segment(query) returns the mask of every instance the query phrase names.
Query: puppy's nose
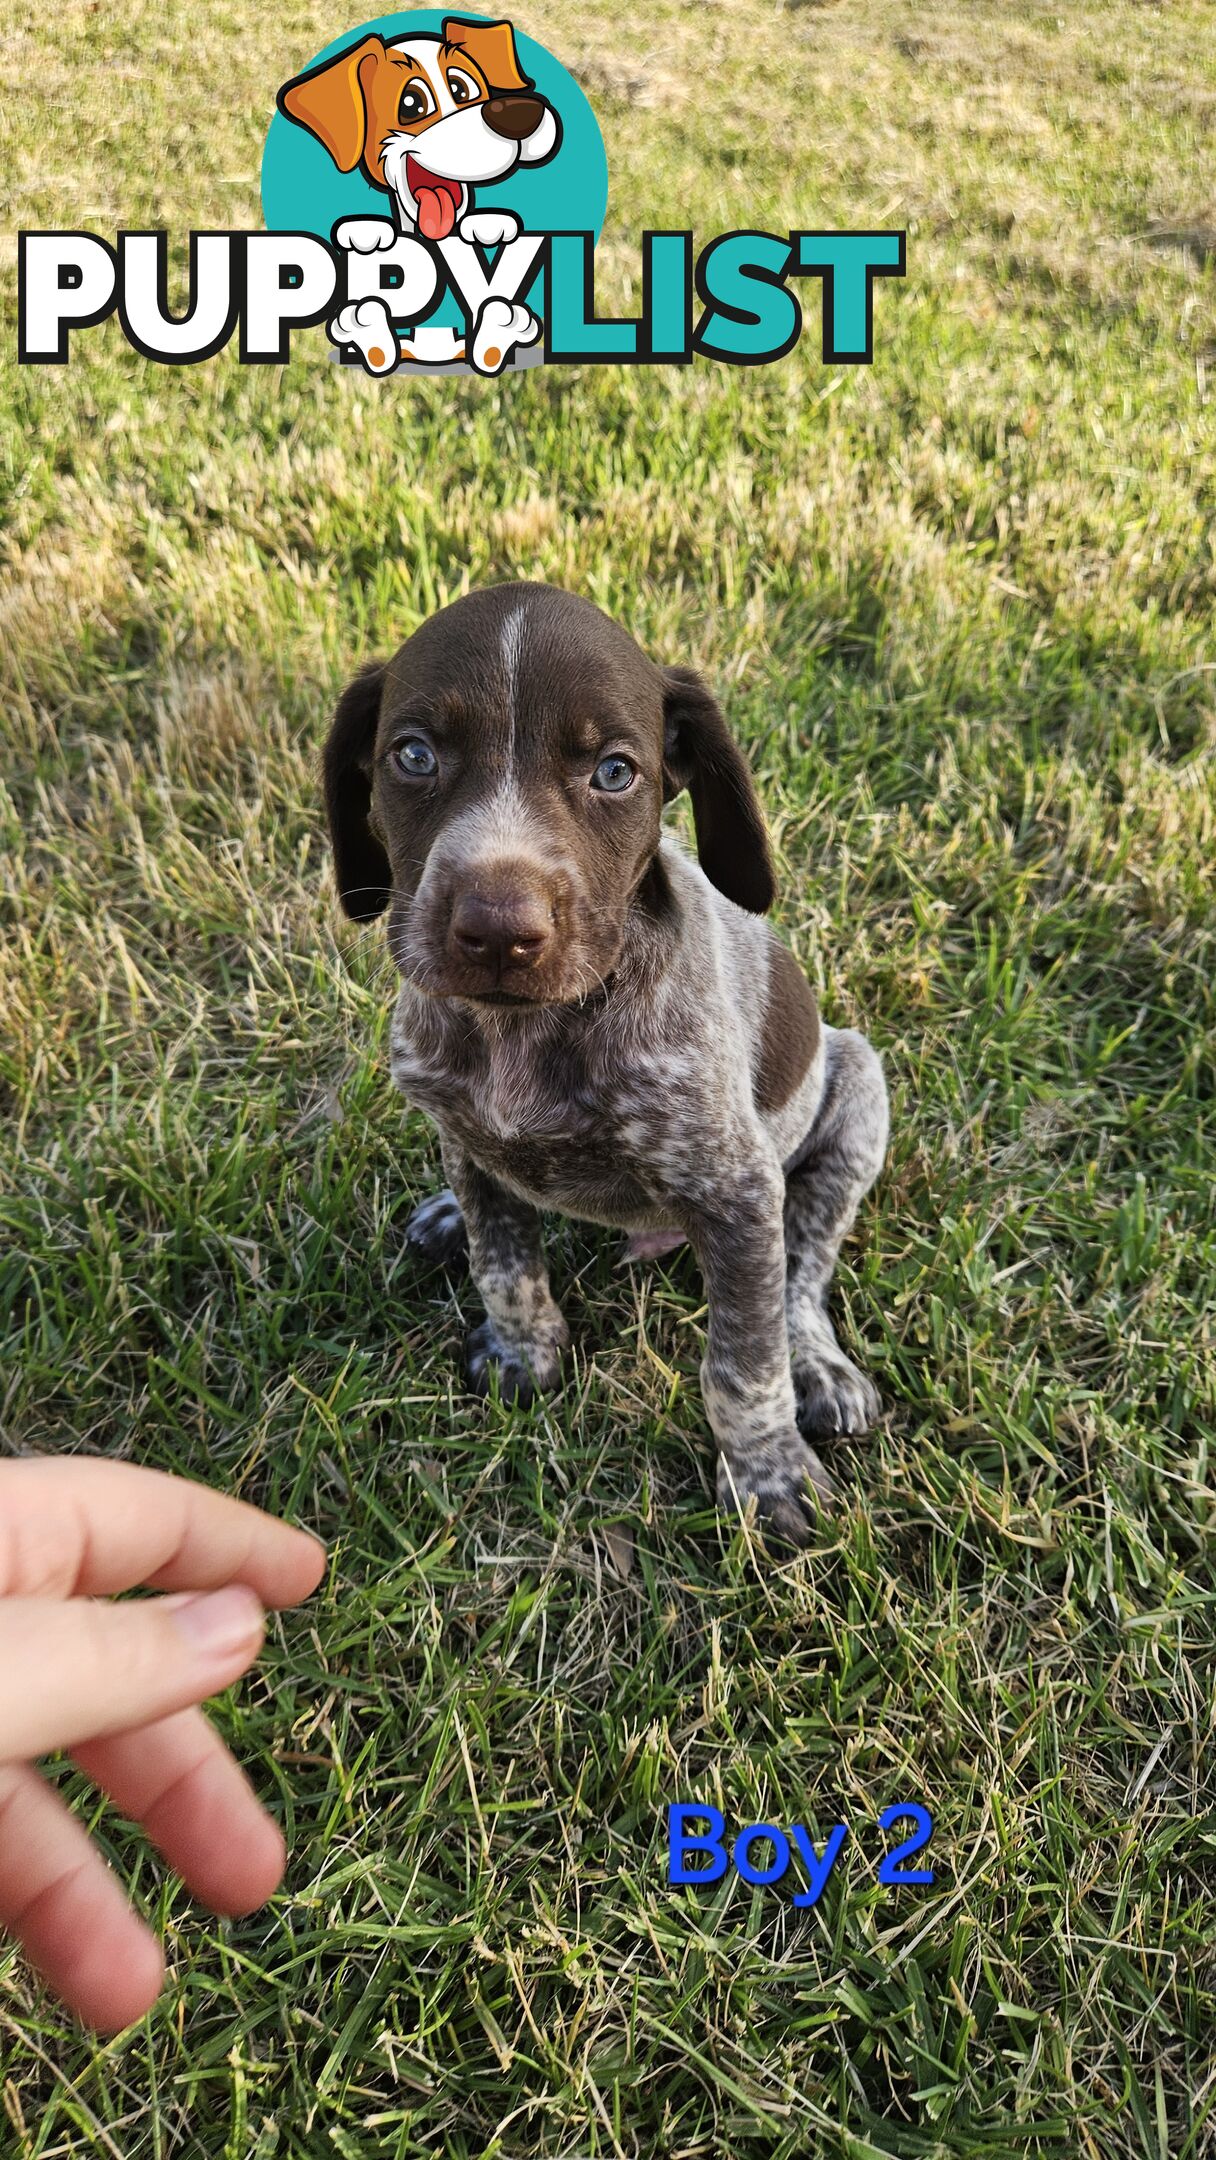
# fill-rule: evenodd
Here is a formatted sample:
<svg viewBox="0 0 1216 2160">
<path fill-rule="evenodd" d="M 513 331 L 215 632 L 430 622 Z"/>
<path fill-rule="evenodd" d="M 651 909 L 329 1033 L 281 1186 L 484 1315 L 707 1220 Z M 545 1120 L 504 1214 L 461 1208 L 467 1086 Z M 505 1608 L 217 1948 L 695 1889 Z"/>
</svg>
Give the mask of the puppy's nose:
<svg viewBox="0 0 1216 2160">
<path fill-rule="evenodd" d="M 521 141 L 532 135 L 540 125 L 545 109 L 542 100 L 523 92 L 490 98 L 484 106 L 485 121 L 492 131 L 509 140 Z"/>
<path fill-rule="evenodd" d="M 460 957 L 501 970 L 533 967 L 539 962 L 553 935 L 552 910 L 539 895 L 520 891 L 481 896 L 470 892 L 461 893 L 454 906 L 450 924 L 451 943 Z"/>
</svg>

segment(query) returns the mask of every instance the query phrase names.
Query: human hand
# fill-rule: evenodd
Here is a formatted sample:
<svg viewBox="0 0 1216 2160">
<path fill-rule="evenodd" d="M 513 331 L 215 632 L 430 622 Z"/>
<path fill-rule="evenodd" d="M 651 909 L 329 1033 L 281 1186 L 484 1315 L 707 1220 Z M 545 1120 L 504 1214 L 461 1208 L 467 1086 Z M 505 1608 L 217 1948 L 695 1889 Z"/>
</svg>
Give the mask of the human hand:
<svg viewBox="0 0 1216 2160">
<path fill-rule="evenodd" d="M 0 1919 L 59 1996 L 90 2026 L 117 2031 L 151 2007 L 164 1977 L 161 1945 L 135 1914 L 80 1823 L 32 1767 L 32 1758 L 63 1748 L 124 1814 L 138 1822 L 195 1895 L 219 1913 L 237 1915 L 261 1905 L 281 1881 L 286 1858 L 283 1837 L 197 1705 L 231 1684 L 254 1662 L 263 1640 L 265 1607 L 291 1606 L 309 1595 L 324 1574 L 326 1551 L 313 1537 L 204 1486 L 124 1463 L 91 1457 L 0 1462 Z M 110 1594 L 139 1585 L 171 1595 L 111 1604 Z"/>
</svg>

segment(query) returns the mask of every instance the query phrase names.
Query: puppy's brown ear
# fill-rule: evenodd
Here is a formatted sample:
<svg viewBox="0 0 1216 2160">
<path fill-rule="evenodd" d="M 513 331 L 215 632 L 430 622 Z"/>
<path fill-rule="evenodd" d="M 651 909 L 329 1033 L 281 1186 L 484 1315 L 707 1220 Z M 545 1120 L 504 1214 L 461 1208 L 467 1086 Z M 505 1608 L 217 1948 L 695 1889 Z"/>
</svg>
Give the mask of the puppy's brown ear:
<svg viewBox="0 0 1216 2160">
<path fill-rule="evenodd" d="M 372 767 L 377 720 L 385 671 L 384 662 L 366 664 L 340 696 L 325 747 L 323 761 L 325 800 L 334 859 L 336 888 L 344 911 L 355 921 L 371 920 L 385 909 L 391 896 L 391 868 L 383 844 L 371 825 Z"/>
<path fill-rule="evenodd" d="M 728 731 L 723 714 L 708 687 L 694 671 L 681 667 L 664 668 L 664 800 L 669 800 L 686 787 L 691 795 L 700 864 L 713 884 L 734 903 L 758 915 L 767 911 L 775 898 L 775 882 L 761 810 L 746 761 Z"/>
<path fill-rule="evenodd" d="M 366 146 L 367 100 L 372 75 L 386 57 L 384 40 L 373 33 L 332 59 L 282 85 L 276 99 L 281 112 L 320 140 L 341 172 L 350 172 L 360 163 Z"/>
</svg>

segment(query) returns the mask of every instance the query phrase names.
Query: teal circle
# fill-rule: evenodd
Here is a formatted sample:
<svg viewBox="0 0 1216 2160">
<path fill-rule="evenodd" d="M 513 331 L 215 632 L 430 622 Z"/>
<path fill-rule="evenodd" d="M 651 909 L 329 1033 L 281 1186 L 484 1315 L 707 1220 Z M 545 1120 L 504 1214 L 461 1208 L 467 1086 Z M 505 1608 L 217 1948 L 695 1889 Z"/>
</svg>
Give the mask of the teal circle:
<svg viewBox="0 0 1216 2160">
<path fill-rule="evenodd" d="M 561 121 L 562 139 L 556 154 L 543 165 L 519 165 L 506 178 L 474 189 L 475 207 L 511 209 L 526 232 L 588 231 L 598 240 L 607 207 L 608 177 L 606 153 L 596 116 L 578 83 L 542 45 L 518 31 L 514 35 L 521 68 L 554 107 Z M 276 109 L 268 130 L 261 168 L 262 213 L 268 231 L 308 231 L 328 242 L 339 218 L 392 216 L 391 198 L 357 170 L 342 174 L 321 142 Z M 466 21 L 496 21 L 449 7 L 385 15 L 352 27 L 292 73 L 305 73 L 374 32 L 390 42 L 414 33 L 436 35 L 455 12 Z M 435 324 L 463 324 L 459 302 L 447 289 L 425 320 Z"/>
</svg>

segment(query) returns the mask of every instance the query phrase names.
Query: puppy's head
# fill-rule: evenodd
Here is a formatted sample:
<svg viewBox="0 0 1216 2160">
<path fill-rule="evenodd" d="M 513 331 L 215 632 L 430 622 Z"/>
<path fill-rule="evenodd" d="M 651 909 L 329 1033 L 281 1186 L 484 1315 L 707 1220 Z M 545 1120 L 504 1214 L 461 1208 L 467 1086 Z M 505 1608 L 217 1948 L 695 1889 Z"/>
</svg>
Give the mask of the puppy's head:
<svg viewBox="0 0 1216 2160">
<path fill-rule="evenodd" d="M 325 751 L 326 796 L 339 895 L 350 916 L 366 921 L 391 904 L 390 945 L 401 973 L 427 993 L 501 1004 L 552 1004 L 579 1000 L 605 980 L 618 962 L 629 908 L 641 892 L 659 845 L 662 804 L 686 786 L 691 792 L 700 860 L 711 880 L 736 903 L 761 913 L 773 900 L 773 884 L 762 820 L 747 767 L 708 688 L 689 669 L 656 667 L 625 632 L 588 602 L 550 587 L 515 583 L 466 596 L 425 623 L 390 662 L 365 667 L 341 698 Z"/>
<path fill-rule="evenodd" d="M 510 22 L 466 22 L 449 17 L 440 36 L 421 34 L 389 43 L 375 33 L 283 86 L 278 96 L 279 109 L 322 142 L 342 172 L 361 167 L 371 182 L 397 196 L 404 219 L 434 241 L 446 238 L 467 206 L 469 186 L 503 178 L 519 163 L 541 163 L 553 155 L 561 139 L 557 114 L 521 72 Z"/>
</svg>

